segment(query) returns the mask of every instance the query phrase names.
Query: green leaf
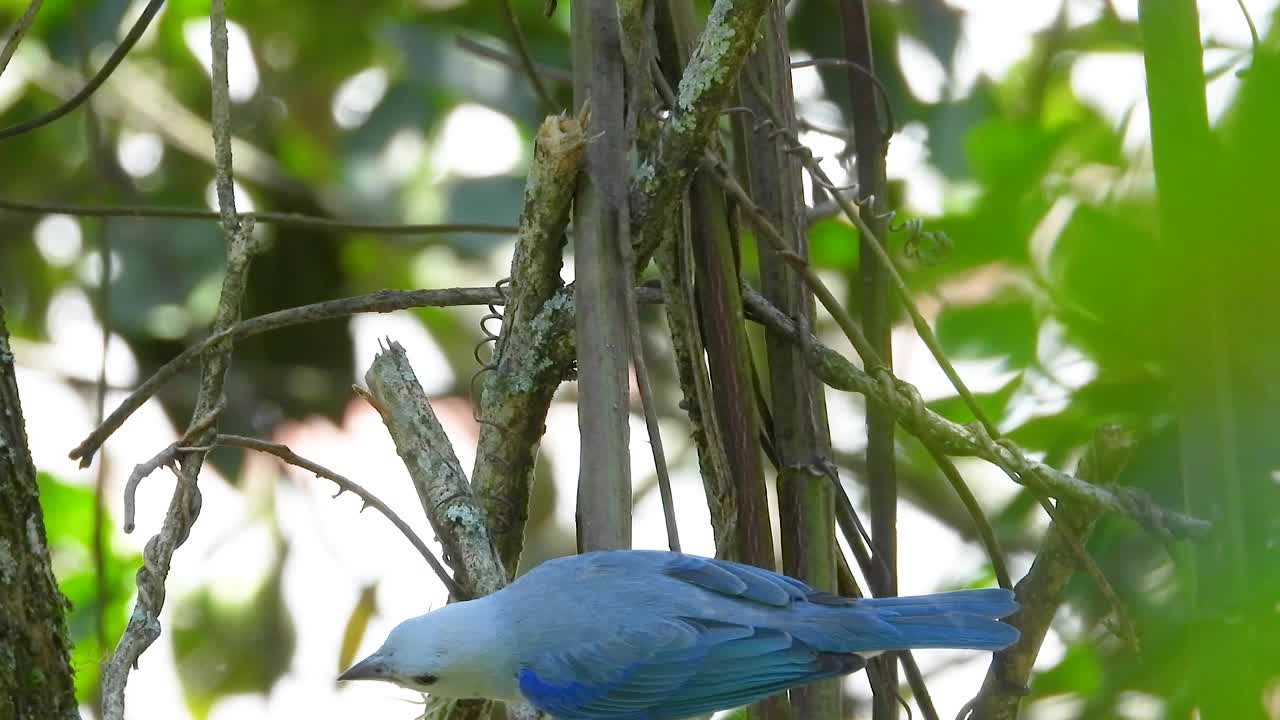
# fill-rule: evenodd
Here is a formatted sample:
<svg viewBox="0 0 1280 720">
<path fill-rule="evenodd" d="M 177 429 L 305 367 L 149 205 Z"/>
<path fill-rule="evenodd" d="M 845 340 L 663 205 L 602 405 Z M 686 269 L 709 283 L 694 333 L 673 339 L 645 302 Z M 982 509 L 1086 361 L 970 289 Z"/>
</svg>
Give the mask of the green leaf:
<svg viewBox="0 0 1280 720">
<path fill-rule="evenodd" d="M 839 219 L 823 220 L 809 228 L 809 252 L 812 263 L 817 267 L 833 269 L 851 269 L 857 267 L 859 254 L 858 234 L 856 229 Z"/>
</svg>

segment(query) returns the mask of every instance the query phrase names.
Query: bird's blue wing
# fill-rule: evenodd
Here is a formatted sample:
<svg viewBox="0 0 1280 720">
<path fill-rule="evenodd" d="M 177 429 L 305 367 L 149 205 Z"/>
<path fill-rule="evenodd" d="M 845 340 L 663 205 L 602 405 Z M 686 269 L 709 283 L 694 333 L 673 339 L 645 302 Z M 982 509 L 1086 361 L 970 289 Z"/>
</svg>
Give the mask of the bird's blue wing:
<svg viewBox="0 0 1280 720">
<path fill-rule="evenodd" d="M 564 720 L 649 720 L 651 708 L 687 680 L 702 664 L 710 647 L 698 627 L 679 621 L 666 621 L 645 626 L 620 629 L 618 634 L 604 640 L 576 643 L 569 637 L 560 649 L 541 654 L 518 671 L 518 683 L 522 694 L 537 708 Z"/>
<path fill-rule="evenodd" d="M 660 571 L 667 575 L 717 593 L 773 606 L 784 607 L 798 600 L 809 599 L 820 594 L 808 585 L 787 576 L 749 565 L 682 554 L 672 554 Z"/>
<path fill-rule="evenodd" d="M 748 631 L 749 635 L 721 643 L 711 648 L 701 670 L 656 707 L 653 716 L 657 720 L 684 718 L 717 710 L 747 705 L 794 686 L 850 673 L 862 668 L 865 662 L 863 658 L 855 654 L 821 652 L 780 630 L 727 625 Z M 711 630 L 717 625 L 704 620 L 698 622 Z"/>
<path fill-rule="evenodd" d="M 783 631 L 682 617 L 642 631 L 628 631 L 608 640 L 580 645 L 541 656 L 519 671 L 520 690 L 535 707 L 564 720 L 669 720 L 746 704 L 797 684 L 842 674 L 858 669 L 863 664 L 859 656 L 818 652 Z"/>
</svg>

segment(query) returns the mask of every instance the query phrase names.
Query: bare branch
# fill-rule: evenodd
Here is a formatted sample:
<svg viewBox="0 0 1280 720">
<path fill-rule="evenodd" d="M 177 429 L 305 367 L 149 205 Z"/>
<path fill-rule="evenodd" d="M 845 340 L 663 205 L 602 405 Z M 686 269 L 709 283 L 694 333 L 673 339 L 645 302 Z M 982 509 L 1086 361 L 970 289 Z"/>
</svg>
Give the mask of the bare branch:
<svg viewBox="0 0 1280 720">
<path fill-rule="evenodd" d="M 129 31 L 98 72 L 84 87 L 68 100 L 52 110 L 34 118 L 0 130 L 0 141 L 34 130 L 61 118 L 74 110 L 87 100 L 107 79 L 137 42 L 163 4 L 163 0 L 150 0 Z"/>
<path fill-rule="evenodd" d="M 675 214 L 675 209 L 688 186 L 717 125 L 720 113 L 727 101 L 756 38 L 760 21 L 770 4 L 762 0 L 717 0 L 712 7 L 703 31 L 681 78 L 670 117 L 663 123 L 656 151 L 642 162 L 634 173 L 631 188 L 632 224 L 638 264 L 645 264 L 661 240 L 665 225 Z"/>
<path fill-rule="evenodd" d="M 263 211 L 253 213 L 256 223 L 283 226 L 306 227 L 348 232 L 384 235 L 418 235 L 422 236 L 453 233 L 514 234 L 517 228 L 507 225 L 470 223 L 466 224 L 413 224 L 373 223 L 343 220 L 292 213 Z M 208 221 L 221 219 L 221 213 L 198 209 L 149 206 L 86 206 L 47 202 L 31 202 L 0 199 L 0 209 L 21 213 L 36 214 L 62 214 L 81 217 L 112 218 L 199 220 Z"/>
<path fill-rule="evenodd" d="M 537 445 L 544 432 L 546 415 L 553 394 L 573 362 L 571 310 L 560 301 L 572 304 L 571 293 L 560 290 L 564 235 L 585 149 L 585 113 L 575 117 L 547 117 L 535 137 L 533 160 L 527 180 L 519 230 L 511 265 L 511 285 L 500 332 L 479 404 L 480 433 L 472 479 L 473 488 L 486 513 L 491 534 L 510 579 L 516 573 L 523 544 Z"/>
<path fill-rule="evenodd" d="M 135 527 L 136 490 L 141 481 L 162 467 L 169 467 L 177 473 L 178 469 L 176 464 L 180 449 L 188 444 L 192 438 L 198 437 L 214 425 L 224 408 L 225 404 L 220 397 L 218 404 L 211 411 L 196 419 L 180 439 L 159 452 L 151 459 L 136 466 L 127 479 L 124 491 L 124 510 L 123 529 L 125 533 L 132 533 Z"/>
<path fill-rule="evenodd" d="M 1040 483 L 1054 498 L 1074 500 L 1087 508 L 1102 509 L 1129 517 L 1154 536 L 1166 540 L 1204 537 L 1213 527 L 1207 521 L 1162 508 L 1140 489 L 1122 486 L 1102 487 L 1084 481 L 1027 457 L 1025 451 L 1008 441 L 998 442 L 988 436 L 980 424 L 959 425 L 928 409 L 913 386 L 893 377 L 888 383 L 858 368 L 840 354 L 811 337 L 808 357 L 813 369 L 826 384 L 834 388 L 864 394 L 893 407 L 900 425 L 917 437 L 930 436 L 948 455 L 979 457 L 999 467 L 1021 484 Z M 744 288 L 744 305 L 761 324 L 787 333 L 795 342 L 799 342 L 794 324 L 753 289 Z"/>
<path fill-rule="evenodd" d="M 4 46 L 0 51 L 0 76 L 4 73 L 13 55 L 33 23 L 38 12 L 44 0 L 31 0 L 23 14 L 13 26 L 12 30 Z"/>
<path fill-rule="evenodd" d="M 130 669 L 160 634 L 159 615 L 165 600 L 165 583 L 174 552 L 187 538 L 200 510 L 201 500 L 197 479 L 205 457 L 204 451 L 179 453 L 180 472 L 177 486 L 160 532 L 147 543 L 143 557 L 143 566 L 137 573 L 138 600 L 115 652 L 102 668 L 103 698 L 103 715 L 106 720 L 123 720 L 125 708 L 124 692 Z M 223 199 L 224 231 L 227 244 L 227 267 L 213 325 L 215 332 L 228 328 L 239 318 L 253 246 L 251 217 L 241 221 L 236 216 L 232 198 Z M 223 0 L 212 0 L 210 12 L 213 51 L 214 143 L 219 148 L 218 183 L 229 191 L 231 183 L 231 162 L 229 146 L 229 105 L 226 66 L 226 22 Z M 219 406 L 231 353 L 229 343 L 206 357 L 193 418 L 198 423 Z M 192 442 L 207 445 L 216 431 L 211 427 L 193 435 Z"/>
<path fill-rule="evenodd" d="M 343 492 L 350 492 L 360 498 L 363 504 L 362 508 L 373 507 L 397 528 L 423 557 L 440 580 L 454 597 L 467 598 L 466 594 L 413 529 L 386 504 L 361 486 L 337 473 L 294 453 L 287 445 L 243 436 L 220 434 L 214 440 L 213 447 L 236 447 L 270 454 L 287 463 L 309 471 L 317 477 L 329 480 L 339 487 L 337 497 Z"/>
<path fill-rule="evenodd" d="M 477 502 L 450 443 L 410 365 L 405 350 L 393 340 L 375 358 L 364 378 L 369 388 L 366 397 L 381 415 L 409 472 L 427 517 L 444 549 L 446 563 L 450 565 L 459 584 L 468 597 L 481 597 L 506 586 L 507 576 L 489 534 L 483 511 Z"/>
<path fill-rule="evenodd" d="M 465 305 L 503 304 L 503 294 L 491 287 L 404 291 L 387 290 L 287 309 L 254 317 L 213 333 L 200 342 L 189 347 L 159 369 L 136 389 L 93 431 L 68 456 L 80 460 L 82 466 L 87 466 L 97 450 L 141 405 L 184 368 L 213 348 L 248 337 L 289 326 L 371 312 L 381 313 L 418 307 L 447 307 Z M 637 293 L 647 302 L 656 302 L 660 294 L 642 287 Z M 571 298 L 566 300 L 572 306 Z"/>
<path fill-rule="evenodd" d="M 1014 720 L 1034 664 L 1052 619 L 1061 603 L 1066 585 L 1079 565 L 1065 538 L 1069 534 L 1079 544 L 1089 536 L 1098 514 L 1070 501 L 1060 501 L 1056 518 L 1046 534 L 1031 569 L 1017 584 L 1016 593 L 1021 610 L 1007 621 L 1019 629 L 1021 638 L 1013 646 L 994 655 L 981 690 L 970 704 L 973 720 Z M 1096 433 L 1077 471 L 1078 476 L 1086 481 L 1104 485 L 1112 484 L 1125 464 L 1133 447 L 1133 439 L 1116 426 L 1105 426 Z"/>
<path fill-rule="evenodd" d="M 691 271 L 693 263 L 690 251 L 691 216 L 685 207 L 680 222 L 671 224 L 666 237 L 658 247 L 655 256 L 663 288 L 666 315 L 683 400 L 681 404 L 689 420 L 693 442 L 697 448 L 700 473 L 706 495 L 717 555 L 728 558 L 737 533 L 736 505 L 729 464 L 717 417 L 698 317 L 695 308 Z"/>
<path fill-rule="evenodd" d="M 507 24 L 521 67 L 529 80 L 532 88 L 541 101 L 546 112 L 550 113 L 558 110 L 555 100 L 542 78 L 539 71 L 532 58 L 526 38 L 523 32 L 511 0 L 501 0 L 502 14 Z"/>
</svg>

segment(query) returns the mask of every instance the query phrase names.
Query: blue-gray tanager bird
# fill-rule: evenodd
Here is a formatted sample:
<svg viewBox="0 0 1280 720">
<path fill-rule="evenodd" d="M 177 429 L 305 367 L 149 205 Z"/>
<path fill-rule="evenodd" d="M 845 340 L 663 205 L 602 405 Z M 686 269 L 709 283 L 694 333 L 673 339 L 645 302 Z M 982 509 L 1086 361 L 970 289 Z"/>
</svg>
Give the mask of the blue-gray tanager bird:
<svg viewBox="0 0 1280 720">
<path fill-rule="evenodd" d="M 1011 591 L 1000 589 L 967 590 L 916 597 L 851 599 L 820 592 L 795 579 L 752 566 L 671 552 L 630 550 L 589 553 L 545 562 L 502 590 L 480 599 L 452 604 L 399 624 L 378 650 L 343 673 L 339 680 L 374 679 L 446 697 L 524 701 L 562 720 L 672 720 L 748 704 L 790 687 L 854 672 L 881 651 L 926 648 L 1000 650 L 1017 641 L 1018 630 L 998 620 L 1018 610 Z"/>
</svg>

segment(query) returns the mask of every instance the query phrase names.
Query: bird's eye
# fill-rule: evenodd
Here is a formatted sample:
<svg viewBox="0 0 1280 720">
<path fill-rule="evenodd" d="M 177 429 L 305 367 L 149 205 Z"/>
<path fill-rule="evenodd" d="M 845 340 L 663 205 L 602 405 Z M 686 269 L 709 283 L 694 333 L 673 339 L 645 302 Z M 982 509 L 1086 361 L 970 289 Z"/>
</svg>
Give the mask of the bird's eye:
<svg viewBox="0 0 1280 720">
<path fill-rule="evenodd" d="M 418 684 L 423 685 L 430 685 L 436 682 L 437 678 L 436 676 L 429 674 L 422 674 L 413 677 L 412 679 Z"/>
</svg>

